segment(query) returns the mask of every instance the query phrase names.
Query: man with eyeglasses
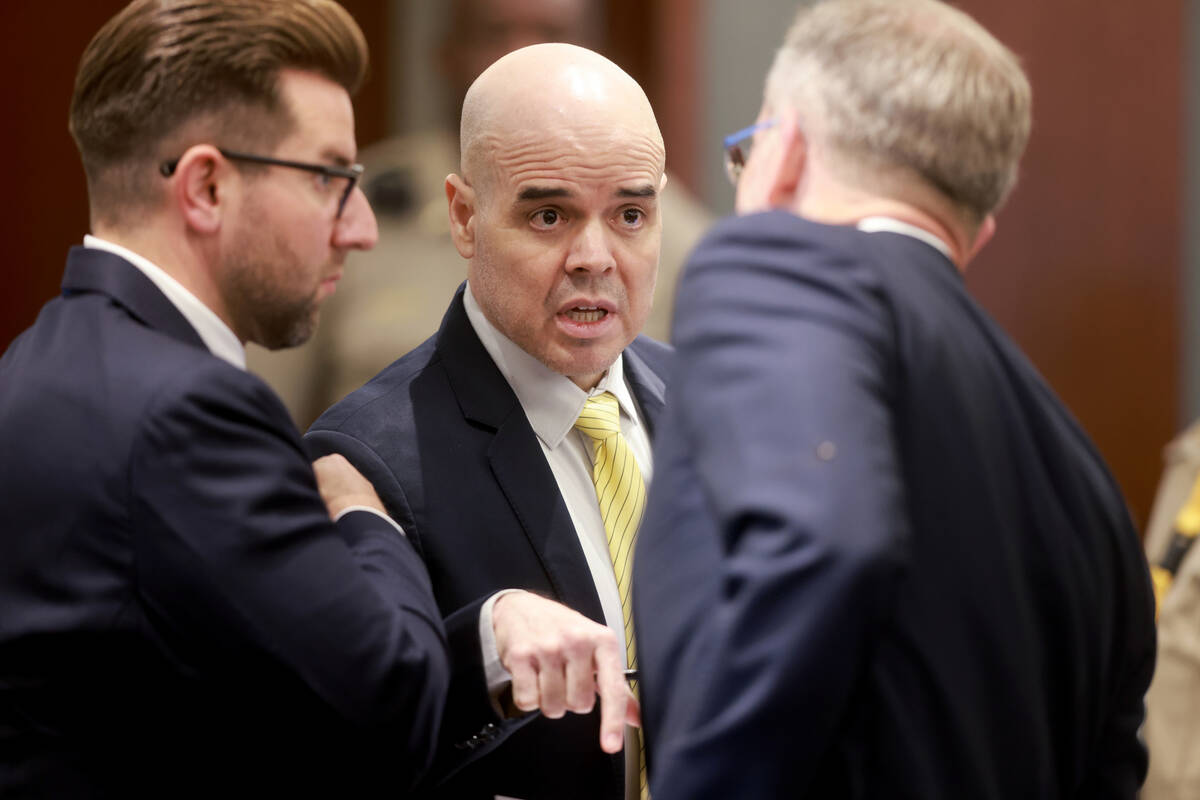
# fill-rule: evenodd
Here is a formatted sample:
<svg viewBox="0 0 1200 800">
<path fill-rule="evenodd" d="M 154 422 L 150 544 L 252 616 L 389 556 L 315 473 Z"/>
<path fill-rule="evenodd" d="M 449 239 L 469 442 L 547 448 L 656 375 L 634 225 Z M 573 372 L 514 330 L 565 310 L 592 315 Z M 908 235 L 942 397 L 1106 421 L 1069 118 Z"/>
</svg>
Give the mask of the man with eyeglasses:
<svg viewBox="0 0 1200 800">
<path fill-rule="evenodd" d="M 350 97 L 366 73 L 364 36 L 344 9 L 329 0 L 136 0 L 100 29 L 82 56 L 69 122 L 87 172 L 92 234 L 69 253 L 61 292 L 0 359 L 0 763 L 0 795 L 57 797 L 400 796 L 420 779 L 430 762 L 450 673 L 444 630 L 423 564 L 368 482 L 340 457 L 309 463 L 284 407 L 263 382 L 244 371 L 244 342 L 280 347 L 301 344 L 313 331 L 322 302 L 335 290 L 347 252 L 375 244 L 376 222 L 361 191 Z"/>
<path fill-rule="evenodd" d="M 1013 184 L 1030 128 L 1031 89 L 1014 56 L 968 16 L 935 0 L 832 0 L 802 7 L 770 71 L 758 123 L 726 141 L 739 215 L 718 225 L 692 255 L 675 306 L 676 365 L 655 453 L 656 473 L 635 559 L 634 596 L 652 794 L 656 800 L 791 798 L 1135 798 L 1148 759 L 1138 733 L 1154 659 L 1153 603 L 1146 564 L 1118 488 L 1087 437 L 1012 342 L 966 292 L 961 273 L 995 232 L 994 215 Z"/>
</svg>

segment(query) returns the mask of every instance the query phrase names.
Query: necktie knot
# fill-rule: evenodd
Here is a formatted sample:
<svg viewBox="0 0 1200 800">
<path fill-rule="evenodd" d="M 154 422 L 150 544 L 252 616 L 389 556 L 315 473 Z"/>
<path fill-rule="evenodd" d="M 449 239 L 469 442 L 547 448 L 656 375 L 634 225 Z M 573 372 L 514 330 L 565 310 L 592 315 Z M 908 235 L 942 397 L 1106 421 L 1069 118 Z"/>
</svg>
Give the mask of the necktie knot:
<svg viewBox="0 0 1200 800">
<path fill-rule="evenodd" d="M 611 392 L 605 392 L 588 398 L 583 409 L 574 426 L 596 442 L 600 442 L 620 434 L 620 411 L 617 399 Z"/>
</svg>

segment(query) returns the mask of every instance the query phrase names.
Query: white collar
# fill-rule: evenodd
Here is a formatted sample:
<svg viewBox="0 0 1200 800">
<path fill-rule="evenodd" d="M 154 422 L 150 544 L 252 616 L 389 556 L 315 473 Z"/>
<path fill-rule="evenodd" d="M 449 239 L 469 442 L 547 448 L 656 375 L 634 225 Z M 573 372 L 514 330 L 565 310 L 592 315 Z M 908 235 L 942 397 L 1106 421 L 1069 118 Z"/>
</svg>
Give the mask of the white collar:
<svg viewBox="0 0 1200 800">
<path fill-rule="evenodd" d="M 616 397 L 623 413 L 637 425 L 639 419 L 634 402 L 623 376 L 623 354 L 619 355 L 592 391 L 586 393 L 567 377 L 550 369 L 498 330 L 484 315 L 468 283 L 463 295 L 464 306 L 470 323 L 490 356 L 515 393 L 536 435 L 549 449 L 554 449 L 572 429 L 588 397 L 608 391 Z"/>
<path fill-rule="evenodd" d="M 856 226 L 858 230 L 869 233 L 878 232 L 892 232 L 908 236 L 924 242 L 935 248 L 953 262 L 951 250 L 947 243 L 939 237 L 921 228 L 894 218 L 883 216 L 871 216 L 861 219 Z"/>
<path fill-rule="evenodd" d="M 216 356 L 243 370 L 247 367 L 244 347 L 229 327 L 215 313 L 168 273 L 144 257 L 115 243 L 92 235 L 84 235 L 84 247 L 113 253 L 131 263 L 150 279 L 195 330 L 208 349 Z"/>
</svg>

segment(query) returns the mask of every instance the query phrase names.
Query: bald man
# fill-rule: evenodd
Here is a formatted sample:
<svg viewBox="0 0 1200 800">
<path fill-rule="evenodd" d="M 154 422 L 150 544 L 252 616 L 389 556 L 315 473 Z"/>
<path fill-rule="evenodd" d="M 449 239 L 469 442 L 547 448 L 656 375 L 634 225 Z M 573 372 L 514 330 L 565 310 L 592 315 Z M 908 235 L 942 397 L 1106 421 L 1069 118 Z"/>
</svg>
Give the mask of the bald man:
<svg viewBox="0 0 1200 800">
<path fill-rule="evenodd" d="M 648 101 L 637 83 L 606 59 L 577 46 L 557 44 L 529 46 L 503 57 L 484 72 L 466 93 L 461 124 L 461 172 L 445 179 L 453 244 L 468 263 L 468 281 L 456 291 L 438 333 L 324 414 L 305 437 L 314 452 L 343 454 L 368 477 L 421 554 L 430 572 L 454 653 L 454 671 L 436 775 L 452 769 L 456 758 L 512 727 L 511 714 L 540 708 L 542 714 L 433 791 L 440 797 L 621 798 L 639 796 L 640 751 L 635 733 L 620 726 L 637 708 L 618 671 L 636 655 L 627 648 L 628 555 L 640 516 L 637 494 L 650 478 L 650 435 L 662 407 L 668 348 L 639 335 L 651 307 L 660 243 L 659 195 L 664 185 L 664 145 Z M 575 425 L 582 412 L 598 405 L 609 409 L 620 430 L 598 445 Z M 592 476 L 615 452 L 629 469 L 598 490 Z M 632 509 L 617 521 L 616 507 Z"/>
<path fill-rule="evenodd" d="M 378 220 L 379 242 L 371 251 L 351 254 L 336 293 L 323 304 L 320 329 L 304 347 L 272 352 L 253 346 L 247 350 L 247 368 L 264 378 L 281 397 L 301 429 L 310 426 L 318 415 L 383 369 L 401 353 L 413 349 L 437 329 L 447 300 L 466 276 L 466 265 L 452 245 L 445 205 L 444 180 L 448 173 L 459 171 L 459 120 L 467 89 L 486 68 L 508 52 L 540 42 L 567 42 L 602 52 L 604 4 L 599 0 L 451 0 L 439 14 L 446 18 L 437 46 L 431 49 L 427 71 L 444 79 L 444 111 L 433 126 L 385 139 L 360 150 L 358 160 L 366 166 L 362 184 Z M 665 341 L 668 335 L 675 284 L 685 258 L 714 219 L 681 182 L 672 178 L 658 199 L 663 232 L 654 305 L 642 332 Z"/>
</svg>

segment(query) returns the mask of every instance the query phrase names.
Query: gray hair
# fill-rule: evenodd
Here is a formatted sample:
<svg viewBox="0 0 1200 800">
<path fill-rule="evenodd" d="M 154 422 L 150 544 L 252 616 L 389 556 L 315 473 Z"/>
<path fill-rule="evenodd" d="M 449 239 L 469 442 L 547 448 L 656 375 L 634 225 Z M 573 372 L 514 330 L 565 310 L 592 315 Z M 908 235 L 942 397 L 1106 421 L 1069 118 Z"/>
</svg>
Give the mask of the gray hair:
<svg viewBox="0 0 1200 800">
<path fill-rule="evenodd" d="M 1015 56 L 969 16 L 937 0 L 826 0 L 800 10 L 766 79 L 766 106 L 794 109 L 809 132 L 829 147 L 835 164 L 870 179 L 898 172 L 914 174 L 954 203 L 970 221 L 978 222 L 999 207 L 1015 184 L 1018 164 L 1031 127 L 1031 88 Z"/>
</svg>

